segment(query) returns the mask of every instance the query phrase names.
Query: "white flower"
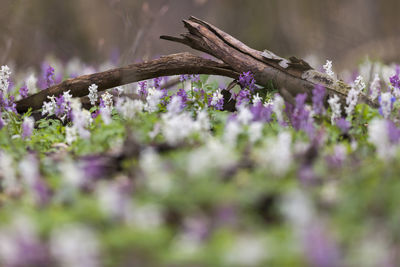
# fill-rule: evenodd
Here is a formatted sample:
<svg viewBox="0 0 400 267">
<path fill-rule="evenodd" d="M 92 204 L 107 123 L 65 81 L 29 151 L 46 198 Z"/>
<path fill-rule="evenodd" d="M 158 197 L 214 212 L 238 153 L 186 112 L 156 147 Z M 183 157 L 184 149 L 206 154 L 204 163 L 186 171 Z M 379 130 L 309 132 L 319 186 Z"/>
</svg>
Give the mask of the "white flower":
<svg viewBox="0 0 400 267">
<path fill-rule="evenodd" d="M 257 105 L 257 104 L 262 102 L 262 98 L 258 95 L 260 94 L 258 92 L 257 94 L 253 96 L 253 102 L 252 100 L 253 104 L 253 105 Z"/>
<path fill-rule="evenodd" d="M 64 267 L 77 266 L 94 267 L 101 266 L 100 261 L 100 246 L 96 234 L 89 228 L 83 225 L 77 224 L 73 224 L 69 225 L 59 226 L 51 233 L 50 244 L 50 251 L 60 265 Z"/>
<path fill-rule="evenodd" d="M 26 80 L 26 84 L 28 91 L 28 93 L 36 93 L 37 89 L 37 79 L 33 73 L 31 74 L 30 74 L 28 78 Z"/>
<path fill-rule="evenodd" d="M 249 125 L 248 132 L 250 142 L 254 143 L 255 142 L 259 140 L 262 136 L 262 132 L 264 124 L 262 122 L 256 121 L 257 122 L 253 122 Z"/>
<path fill-rule="evenodd" d="M 146 186 L 153 192 L 164 194 L 169 192 L 172 186 L 170 174 L 164 168 L 162 160 L 158 154 L 152 149 L 147 149 L 141 153 L 140 157 L 139 162 L 141 169 L 145 175 L 145 179 L 144 181 Z"/>
<path fill-rule="evenodd" d="M 358 76 L 354 82 L 353 88 L 354 87 L 356 91 L 362 92 L 364 90 L 366 86 L 362 76 Z"/>
<path fill-rule="evenodd" d="M 189 113 L 183 112 L 183 113 L 172 115 L 167 113 L 162 115 L 162 120 L 163 124 L 162 129 L 162 133 L 166 140 L 169 144 L 174 145 L 178 143 L 187 137 L 194 132 L 194 121 Z"/>
<path fill-rule="evenodd" d="M 139 228 L 142 230 L 152 230 L 162 225 L 163 219 L 162 215 L 162 211 L 158 206 L 151 204 L 135 205 L 135 203 L 132 207 L 129 218 L 128 219 L 130 224 L 134 225 L 134 226 Z"/>
<path fill-rule="evenodd" d="M 230 120 L 232 121 L 228 121 L 225 127 L 224 134 L 223 138 L 226 143 L 231 146 L 235 146 L 239 135 L 242 131 L 242 128 L 240 124 L 235 120 Z"/>
<path fill-rule="evenodd" d="M 378 96 L 379 95 L 380 79 L 378 74 L 376 73 L 372 82 L 371 81 L 370 90 L 370 98 L 371 100 L 375 100 Z"/>
<path fill-rule="evenodd" d="M 0 261 L 2 264 L 2 266 L 27 266 L 26 264 L 33 266 L 32 262 L 26 263 L 28 262 L 21 261 L 21 257 L 23 257 L 27 252 L 27 248 L 31 248 L 30 252 L 33 253 L 39 251 L 34 248 L 39 248 L 41 244 L 36 231 L 36 225 L 31 221 L 29 217 L 21 214 L 17 214 L 12 220 L 11 224 L 7 227 L 3 227 L 0 231 Z M 41 257 L 37 255 L 39 258 Z"/>
<path fill-rule="evenodd" d="M 267 251 L 266 242 L 257 236 L 243 235 L 236 238 L 230 249 L 225 255 L 225 259 L 228 265 L 253 266 L 258 266 L 264 258 L 265 259 L 268 254 Z"/>
<path fill-rule="evenodd" d="M 194 130 L 195 131 L 203 133 L 208 131 L 210 128 L 210 123 L 207 111 L 205 110 L 201 110 L 197 115 L 196 121 L 195 121 L 193 126 Z"/>
<path fill-rule="evenodd" d="M 310 224 L 314 216 L 314 210 L 310 199 L 307 194 L 304 193 L 303 190 L 298 189 L 294 189 L 285 194 L 283 198 L 281 203 L 280 208 L 283 214 L 296 230 L 303 231 L 306 226 Z"/>
<path fill-rule="evenodd" d="M 332 61 L 328 60 L 327 60 L 325 65 L 323 65 L 323 69 L 325 70 L 325 73 L 333 78 L 335 78 L 335 75 L 333 71 L 332 70 Z"/>
<path fill-rule="evenodd" d="M 278 175 L 284 175 L 291 165 L 293 158 L 292 154 L 291 149 L 292 138 L 290 132 L 282 132 L 278 134 L 277 139 L 270 139 L 268 143 L 267 150 L 267 159 L 273 172 Z"/>
<path fill-rule="evenodd" d="M 211 138 L 207 140 L 205 145 L 197 149 L 190 154 L 188 160 L 187 168 L 187 172 L 191 175 L 199 175 L 204 173 L 208 170 L 221 169 L 234 165 L 236 155 L 229 146 L 224 145 L 221 141 Z"/>
<path fill-rule="evenodd" d="M 42 116 L 46 115 L 47 114 L 49 116 L 53 115 L 56 107 L 56 103 L 55 98 L 54 96 L 47 96 L 48 100 L 49 99 L 51 100 L 47 102 L 43 102 L 42 109 Z"/>
<path fill-rule="evenodd" d="M 71 102 L 72 96 L 70 93 L 70 90 L 63 92 L 63 96 L 64 100 L 66 103 Z"/>
<path fill-rule="evenodd" d="M 212 99 L 210 105 L 213 106 L 217 105 L 220 100 L 223 99 L 223 96 L 221 92 L 221 89 L 219 89 L 214 92 L 213 93 Z"/>
<path fill-rule="evenodd" d="M 109 109 L 111 112 L 113 105 L 113 97 L 109 92 L 105 92 L 101 97 L 104 102 L 105 108 Z"/>
<path fill-rule="evenodd" d="M 71 160 L 67 159 L 65 160 L 59 164 L 59 170 L 62 175 L 62 178 L 63 186 L 67 186 L 75 188 L 77 188 L 83 185 L 84 183 L 84 178 L 85 180 L 84 174 L 81 169 L 79 169 L 77 165 Z"/>
<path fill-rule="evenodd" d="M 239 111 L 237 115 L 237 121 L 244 125 L 248 125 L 251 121 L 253 119 L 253 115 L 250 111 L 245 105 L 242 105 L 238 107 Z"/>
<path fill-rule="evenodd" d="M 137 99 L 132 100 L 132 99 L 125 97 L 127 98 L 119 98 L 116 103 L 115 107 L 120 114 L 121 114 L 123 118 L 128 119 L 133 119 L 136 115 L 137 114 L 142 112 L 144 107 L 144 103 L 141 100 Z"/>
<path fill-rule="evenodd" d="M 282 113 L 284 106 L 284 100 L 279 94 L 275 94 L 273 101 L 273 110 L 277 118 L 278 123 L 279 122 L 283 122 L 283 113 Z"/>
<path fill-rule="evenodd" d="M 89 111 L 81 108 L 81 103 L 79 99 L 72 99 L 70 104 L 72 111 L 73 119 L 73 123 L 72 127 L 76 129 L 74 130 L 68 130 L 72 132 L 69 133 L 71 137 L 66 139 L 73 140 L 74 137 L 75 131 L 78 133 L 80 137 L 86 139 L 90 137 L 90 133 L 87 127 L 91 124 L 93 120 Z"/>
<path fill-rule="evenodd" d="M 120 184 L 121 178 L 116 180 L 100 182 L 96 184 L 96 196 L 98 201 L 99 207 L 105 214 L 111 218 L 126 219 L 132 211 L 132 207 L 129 195 L 122 191 L 121 182 Z"/>
<path fill-rule="evenodd" d="M 349 117 L 351 115 L 356 105 L 357 105 L 358 99 L 359 94 L 363 91 L 366 86 L 363 80 L 362 76 L 358 76 L 354 82 L 347 96 L 346 101 L 347 106 L 345 108 L 346 113 Z"/>
<path fill-rule="evenodd" d="M 98 89 L 97 91 L 98 87 L 96 84 L 93 84 L 89 86 L 88 91 L 89 89 L 89 93 L 88 96 L 91 104 L 93 107 L 96 103 L 98 99 L 98 93 L 97 95 Z"/>
<path fill-rule="evenodd" d="M 394 99 L 390 92 L 384 92 L 386 93 L 382 93 L 380 97 L 380 104 L 382 116 L 387 119 L 390 116 L 392 108 L 392 100 Z"/>
<path fill-rule="evenodd" d="M 339 119 L 341 116 L 341 106 L 339 97 L 335 94 L 334 95 L 334 96 L 329 98 L 328 102 L 331 108 L 332 113 L 331 118 L 331 123 L 332 125 L 335 124 L 336 119 Z"/>
<path fill-rule="evenodd" d="M 292 145 L 292 138 L 289 132 L 284 131 L 279 133 L 277 137 L 271 137 L 266 140 L 266 145 L 256 150 L 254 155 L 255 160 L 262 166 L 263 166 L 277 176 L 284 176 L 291 166 L 293 160 Z"/>
<path fill-rule="evenodd" d="M 0 89 L 5 95 L 8 91 L 9 83 L 9 78 L 11 74 L 10 68 L 6 65 L 2 65 L 0 69 Z"/>
<path fill-rule="evenodd" d="M 358 96 L 360 92 L 353 87 L 352 87 L 348 93 L 346 100 L 347 107 L 346 105 L 345 110 L 345 111 L 348 116 L 350 116 L 352 113 L 356 105 L 358 100 Z"/>
<path fill-rule="evenodd" d="M 101 117 L 105 125 L 107 125 L 111 123 L 112 122 L 111 113 L 110 109 L 105 107 L 106 108 L 101 107 L 100 110 Z"/>
<path fill-rule="evenodd" d="M 154 112 L 158 110 L 158 105 L 160 102 L 160 98 L 162 97 L 163 93 L 163 92 L 154 88 L 149 88 L 148 91 L 148 93 L 146 97 L 146 101 L 145 110 L 149 112 Z"/>
<path fill-rule="evenodd" d="M 36 158 L 33 154 L 29 154 L 23 158 L 20 162 L 19 164 L 19 168 L 20 176 L 24 182 L 29 188 L 33 188 L 38 177 L 40 177 L 38 165 L 38 162 Z"/>
<path fill-rule="evenodd" d="M 34 124 L 35 122 L 34 118 L 30 117 L 25 117 L 21 126 L 22 130 L 22 137 L 25 138 L 29 138 L 31 135 L 34 128 Z"/>
<path fill-rule="evenodd" d="M 19 189 L 20 187 L 19 183 L 16 176 L 16 172 L 14 166 L 13 158 L 8 154 L 5 152 L 0 151 L 0 177 L 3 177 L 0 180 L 2 186 L 5 190 L 7 192 L 13 192 Z"/>
<path fill-rule="evenodd" d="M 396 150 L 396 146 L 391 144 L 388 135 L 388 129 L 387 120 L 375 118 L 368 124 L 369 142 L 375 145 L 378 156 L 384 160 L 392 158 L 395 154 Z"/>
<path fill-rule="evenodd" d="M 182 100 L 181 96 L 176 95 L 174 96 L 173 96 L 170 102 L 167 107 L 168 113 L 172 115 L 174 114 L 178 114 L 181 111 L 182 107 L 181 109 L 182 104 Z"/>
</svg>

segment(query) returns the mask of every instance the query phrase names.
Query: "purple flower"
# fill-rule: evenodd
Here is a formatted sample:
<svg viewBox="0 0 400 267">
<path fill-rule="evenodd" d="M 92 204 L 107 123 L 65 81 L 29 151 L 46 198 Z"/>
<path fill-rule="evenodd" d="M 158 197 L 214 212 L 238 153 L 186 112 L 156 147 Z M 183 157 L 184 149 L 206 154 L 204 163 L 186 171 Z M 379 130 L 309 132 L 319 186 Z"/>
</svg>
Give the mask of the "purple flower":
<svg viewBox="0 0 400 267">
<path fill-rule="evenodd" d="M 17 114 L 16 105 L 16 103 L 14 101 L 14 95 L 13 97 L 12 95 L 7 98 L 3 99 L 3 103 L 2 104 L 5 110 L 11 112 L 15 112 L 13 113 Z"/>
<path fill-rule="evenodd" d="M 158 77 L 153 79 L 154 86 L 156 89 L 160 89 L 161 85 L 161 82 L 163 78 L 162 77 Z"/>
<path fill-rule="evenodd" d="M 97 118 L 100 114 L 100 109 L 97 109 L 96 111 L 91 114 L 91 118 L 93 119 Z"/>
<path fill-rule="evenodd" d="M 266 107 L 260 102 L 255 105 L 250 106 L 250 110 L 253 116 L 253 119 L 254 121 L 269 122 L 271 121 L 272 110 L 272 106 L 270 105 L 266 106 Z"/>
<path fill-rule="evenodd" d="M 387 120 L 387 127 L 388 135 L 389 139 L 392 144 L 396 144 L 399 143 L 400 137 L 400 129 L 396 127 L 395 123 L 393 121 L 389 120 Z"/>
<path fill-rule="evenodd" d="M 59 95 L 59 96 L 55 98 L 56 103 L 55 114 L 59 118 L 63 116 L 65 112 L 65 103 L 66 105 L 63 95 Z"/>
<path fill-rule="evenodd" d="M 302 164 L 298 170 L 297 174 L 300 181 L 304 184 L 309 184 L 316 179 L 316 176 L 312 167 L 312 165 L 306 164 Z"/>
<path fill-rule="evenodd" d="M 380 105 L 379 112 L 385 119 L 389 118 L 393 107 L 393 105 L 396 100 L 396 98 L 392 96 L 393 95 L 389 92 L 385 92 L 381 94 L 378 99 Z"/>
<path fill-rule="evenodd" d="M 342 117 L 336 120 L 336 124 L 339 128 L 340 129 L 342 134 L 346 134 L 349 130 L 351 125 L 349 121 Z"/>
<path fill-rule="evenodd" d="M 326 156 L 325 159 L 327 163 L 331 168 L 336 169 L 341 167 L 345 161 L 346 157 L 346 149 L 344 145 L 336 145 L 334 149 L 334 150 L 333 154 Z"/>
<path fill-rule="evenodd" d="M 193 74 L 195 75 L 191 75 L 190 78 L 192 82 L 196 82 L 196 83 L 200 81 L 200 75 L 198 74 Z"/>
<path fill-rule="evenodd" d="M 186 104 L 188 100 L 187 94 L 185 90 L 181 88 L 181 89 L 178 90 L 177 95 L 181 97 L 182 107 L 182 108 L 186 107 Z"/>
<path fill-rule="evenodd" d="M 2 113 L 0 110 L 0 131 L 5 125 L 5 123 L 2 117 Z"/>
<path fill-rule="evenodd" d="M 239 106 L 243 104 L 241 103 L 249 103 L 250 101 L 250 91 L 244 89 L 239 92 L 239 93 L 236 97 L 236 106 Z"/>
<path fill-rule="evenodd" d="M 398 64 L 396 67 L 396 74 L 389 78 L 390 82 L 394 88 L 400 89 L 400 81 L 399 77 L 400 71 L 400 67 Z"/>
<path fill-rule="evenodd" d="M 138 83 L 139 87 L 139 88 L 138 92 L 140 96 L 147 96 L 148 92 L 147 91 L 147 81 L 142 81 Z"/>
<path fill-rule="evenodd" d="M 168 104 L 168 90 L 164 88 L 164 89 L 159 90 L 163 93 L 162 94 L 160 98 L 160 103 L 165 106 Z"/>
<path fill-rule="evenodd" d="M 7 88 L 8 93 L 11 93 L 14 89 L 14 83 L 11 79 L 10 77 L 8 80 L 9 84 L 8 89 Z"/>
<path fill-rule="evenodd" d="M 29 117 L 25 117 L 25 118 L 22 124 L 22 138 L 25 139 L 29 138 L 32 134 L 34 126 L 34 121 L 33 119 Z"/>
<path fill-rule="evenodd" d="M 105 108 L 106 106 L 104 101 L 102 97 L 100 97 L 99 102 L 99 107 L 101 108 Z"/>
<path fill-rule="evenodd" d="M 54 83 L 54 68 L 53 68 L 49 65 L 47 69 L 46 68 L 45 79 L 47 87 L 49 87 L 53 85 Z"/>
<path fill-rule="evenodd" d="M 309 112 L 305 109 L 305 101 L 307 97 L 307 94 L 298 94 L 296 97 L 296 105 L 294 110 L 292 114 L 291 115 L 292 125 L 294 129 L 299 130 L 301 129 L 303 125 L 308 119 Z"/>
<path fill-rule="evenodd" d="M 99 178 L 107 176 L 108 171 L 110 170 L 110 166 L 108 166 L 109 163 L 106 158 L 100 156 L 94 155 L 89 155 L 82 158 L 82 169 L 85 174 L 86 179 L 89 183 L 94 181 Z"/>
<path fill-rule="evenodd" d="M 23 98 L 26 98 L 28 95 L 28 89 L 26 85 L 25 85 L 23 86 L 19 89 L 20 96 Z"/>
<path fill-rule="evenodd" d="M 223 98 L 219 99 L 218 99 L 215 104 L 214 107 L 216 110 L 223 110 L 224 100 Z"/>
<path fill-rule="evenodd" d="M 180 82 L 183 82 L 189 79 L 189 75 L 185 74 L 184 75 L 180 75 L 180 80 L 179 78 Z"/>
<path fill-rule="evenodd" d="M 243 72 L 239 77 L 239 83 L 241 86 L 243 90 L 243 88 L 247 88 L 252 92 L 253 92 L 255 88 L 255 82 L 253 74 L 249 71 L 247 72 Z"/>
<path fill-rule="evenodd" d="M 305 102 L 307 95 L 306 93 L 303 94 L 298 94 L 296 97 L 296 104 L 294 109 L 287 105 L 287 111 L 288 117 L 292 119 L 291 120 L 292 125 L 295 130 L 301 130 L 305 131 L 310 138 L 313 138 L 315 131 L 315 127 L 314 127 L 312 118 L 311 118 L 309 110 L 306 109 Z"/>
<path fill-rule="evenodd" d="M 312 98 L 313 108 L 315 114 L 322 114 L 325 112 L 324 105 L 324 99 L 326 92 L 326 88 L 320 85 L 316 85 L 312 92 L 313 94 Z"/>
<path fill-rule="evenodd" d="M 324 228 L 318 223 L 314 223 L 310 225 L 306 231 L 305 240 L 304 239 L 305 245 L 306 255 L 311 266 L 321 266 L 328 267 L 341 266 L 340 261 L 340 255 L 339 250 L 335 242 L 331 237 L 325 228 Z"/>
<path fill-rule="evenodd" d="M 224 97 L 220 89 L 217 89 L 213 94 L 213 95 L 208 98 L 208 106 L 212 106 L 213 107 L 217 110 L 223 110 L 224 101 Z M 204 92 L 203 90 L 202 93 Z"/>
<path fill-rule="evenodd" d="M 49 200 L 51 196 L 51 193 L 48 186 L 45 182 L 44 180 L 39 177 L 38 176 L 34 182 L 32 189 L 34 193 L 36 200 L 36 202 L 40 205 L 45 205 Z"/>
</svg>

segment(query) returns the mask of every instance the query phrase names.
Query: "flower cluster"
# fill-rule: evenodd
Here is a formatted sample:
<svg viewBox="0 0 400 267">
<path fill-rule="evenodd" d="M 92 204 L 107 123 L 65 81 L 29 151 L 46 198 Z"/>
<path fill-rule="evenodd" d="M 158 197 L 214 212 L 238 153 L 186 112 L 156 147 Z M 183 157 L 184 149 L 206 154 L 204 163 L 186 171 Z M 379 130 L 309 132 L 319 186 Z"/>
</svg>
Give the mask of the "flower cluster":
<svg viewBox="0 0 400 267">
<path fill-rule="evenodd" d="M 333 78 L 335 77 L 335 74 L 332 69 L 332 62 L 333 61 L 327 60 L 325 65 L 323 65 L 323 70 L 324 68 L 325 73 Z"/>
<path fill-rule="evenodd" d="M 93 85 L 90 85 L 88 89 L 89 93 L 88 96 L 91 104 L 93 107 L 96 103 L 98 99 L 98 93 L 97 95 L 98 91 L 98 86 L 95 84 L 91 84 Z"/>
<path fill-rule="evenodd" d="M 369 90 L 365 92 L 369 105 L 358 101 L 365 88 L 364 80 L 357 78 L 347 99 L 317 85 L 310 93 L 284 97 L 275 90 L 256 88 L 253 76 L 250 72 L 241 73 L 239 84 L 229 92 L 224 90 L 231 80 L 208 81 L 205 75 L 198 82 L 196 76 L 184 75 L 181 80 L 191 80 L 162 90 L 161 78 L 140 82 L 138 86 L 124 85 L 125 94 L 119 87 L 100 94 L 95 83 L 89 87 L 91 105 L 71 96 L 69 91 L 49 97 L 42 105 L 42 118 L 35 112 L 17 114 L 14 99 L 19 93 L 8 88 L 0 90 L 0 197 L 2 205 L 0 227 L 0 266 L 79 266 L 128 265 L 133 262 L 146 266 L 183 265 L 239 266 L 302 265 L 319 266 L 366 265 L 381 266 L 398 262 L 398 256 L 392 253 L 398 246 L 393 238 L 399 230 L 395 223 L 387 223 L 383 232 L 381 222 L 394 222 L 398 216 L 395 207 L 400 205 L 398 194 L 400 168 L 396 163 L 400 158 L 400 117 L 395 88 L 397 84 L 396 77 L 389 79 L 376 67 L 377 74 L 373 73 Z M 35 91 L 37 81 L 33 73 L 29 78 L 15 84 L 22 98 Z M 58 64 L 64 77 L 81 74 L 91 69 L 72 62 L 73 72 Z M 4 72 L 3 85 L 10 80 L 9 70 Z"/>
<path fill-rule="evenodd" d="M 2 66 L 1 65 L 0 72 L 0 90 L 3 94 L 7 94 L 10 83 L 10 77 L 11 73 L 10 68 L 6 65 Z"/>
<path fill-rule="evenodd" d="M 42 109 L 42 116 L 46 115 L 49 116 L 54 115 L 61 119 L 63 122 L 67 117 L 71 119 L 71 108 L 70 103 L 71 105 L 72 96 L 69 90 L 58 96 L 57 97 L 53 96 L 47 98 L 51 101 L 45 102 L 43 102 Z"/>
<path fill-rule="evenodd" d="M 242 88 L 247 88 L 252 92 L 254 91 L 256 87 L 255 86 L 255 80 L 253 74 L 249 71 L 250 72 L 245 72 L 241 74 L 240 73 L 239 79 L 238 81 Z"/>
</svg>

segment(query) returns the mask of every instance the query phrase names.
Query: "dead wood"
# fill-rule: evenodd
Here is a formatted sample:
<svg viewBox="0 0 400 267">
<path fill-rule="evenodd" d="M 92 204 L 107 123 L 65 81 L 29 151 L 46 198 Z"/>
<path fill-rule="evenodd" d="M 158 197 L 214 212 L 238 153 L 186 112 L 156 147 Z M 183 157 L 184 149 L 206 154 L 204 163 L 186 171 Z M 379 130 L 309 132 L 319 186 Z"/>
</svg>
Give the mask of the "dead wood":
<svg viewBox="0 0 400 267">
<path fill-rule="evenodd" d="M 57 96 L 69 90 L 73 97 L 82 97 L 87 95 L 89 86 L 94 83 L 98 86 L 98 90 L 101 91 L 118 86 L 143 80 L 164 76 L 168 76 L 182 74 L 206 74 L 226 76 L 236 79 L 240 75 L 226 64 L 196 56 L 189 53 L 180 53 L 161 57 L 161 58 L 131 65 L 102 72 L 86 75 L 71 79 L 66 80 L 58 84 L 48 88 L 36 94 L 30 96 L 17 102 L 17 112 L 25 112 L 30 108 L 36 110 L 42 107 L 43 101 L 48 101 L 47 97 L 53 95 Z"/>
<path fill-rule="evenodd" d="M 191 16 L 188 20 L 183 20 L 184 26 L 188 29 L 188 33 L 181 34 L 181 37 L 161 36 L 161 38 L 167 40 L 184 44 L 194 49 L 210 54 L 224 62 L 236 71 L 240 73 L 250 71 L 253 73 L 258 85 L 266 86 L 271 80 L 280 91 L 283 96 L 287 95 L 292 97 L 299 93 L 306 93 L 311 95 L 312 91 L 316 85 L 322 85 L 327 89 L 328 95 L 336 94 L 344 101 L 351 87 L 342 81 L 329 76 L 329 75 L 319 72 L 312 68 L 308 63 L 301 59 L 294 57 L 287 59 L 280 57 L 268 50 L 260 51 L 253 49 L 216 27 L 206 22 Z M 361 100 L 371 105 L 376 106 L 376 104 L 363 95 L 360 96 Z"/>
<path fill-rule="evenodd" d="M 31 108 L 35 110 L 41 108 L 43 101 L 46 101 L 48 96 L 57 95 L 69 90 L 73 97 L 81 97 L 88 94 L 88 87 L 93 83 L 98 84 L 98 91 L 130 83 L 162 76 L 185 74 L 203 74 L 220 75 L 237 79 L 240 73 L 250 71 L 254 74 L 257 84 L 264 86 L 268 85 L 272 81 L 284 96 L 291 98 L 299 93 L 306 93 L 311 95 L 312 89 L 318 84 L 323 86 L 327 89 L 328 95 L 336 94 L 344 101 L 351 87 L 342 81 L 315 70 L 306 62 L 295 57 L 287 59 L 278 56 L 268 50 L 260 51 L 253 49 L 209 23 L 190 16 L 189 20 L 182 20 L 188 31 L 179 37 L 161 36 L 161 39 L 182 43 L 196 50 L 204 52 L 222 61 L 218 62 L 214 60 L 206 59 L 187 53 L 174 54 L 162 57 L 158 59 L 101 72 L 70 79 L 17 102 L 17 112 L 24 112 Z M 362 94 L 361 99 L 371 105 L 377 105 Z"/>
</svg>

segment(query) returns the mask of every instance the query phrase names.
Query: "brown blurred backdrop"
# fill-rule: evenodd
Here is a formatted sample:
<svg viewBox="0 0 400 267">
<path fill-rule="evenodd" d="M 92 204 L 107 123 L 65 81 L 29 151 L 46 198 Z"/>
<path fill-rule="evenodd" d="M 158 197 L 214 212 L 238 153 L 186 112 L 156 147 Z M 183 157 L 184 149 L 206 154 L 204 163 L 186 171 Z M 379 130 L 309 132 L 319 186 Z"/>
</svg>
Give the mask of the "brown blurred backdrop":
<svg viewBox="0 0 400 267">
<path fill-rule="evenodd" d="M 39 66 L 45 55 L 51 54 L 65 61 L 74 57 L 78 57 L 87 63 L 99 64 L 110 58 L 119 59 L 118 64 L 124 64 L 165 54 L 191 50 L 186 47 L 158 39 L 161 34 L 177 35 L 184 32 L 181 20 L 191 15 L 207 20 L 251 46 L 260 50 L 267 48 L 282 56 L 294 55 L 308 58 L 312 56 L 321 63 L 328 59 L 333 60 L 337 69 L 354 67 L 367 54 L 373 59 L 380 59 L 386 62 L 392 62 L 400 60 L 398 49 L 400 45 L 400 33 L 399 20 L 400 1 L 396 0 L 377 1 L 373 0 L 266 0 L 262 1 L 228 0 L 211 1 L 207 0 L 69 0 L 0 0 L 0 64 L 12 62 L 22 68 Z"/>
</svg>

